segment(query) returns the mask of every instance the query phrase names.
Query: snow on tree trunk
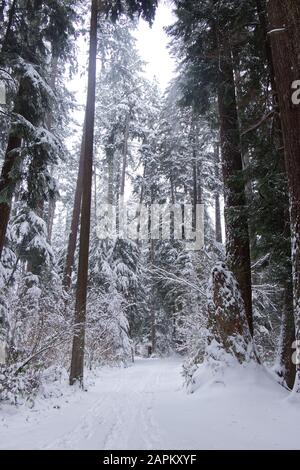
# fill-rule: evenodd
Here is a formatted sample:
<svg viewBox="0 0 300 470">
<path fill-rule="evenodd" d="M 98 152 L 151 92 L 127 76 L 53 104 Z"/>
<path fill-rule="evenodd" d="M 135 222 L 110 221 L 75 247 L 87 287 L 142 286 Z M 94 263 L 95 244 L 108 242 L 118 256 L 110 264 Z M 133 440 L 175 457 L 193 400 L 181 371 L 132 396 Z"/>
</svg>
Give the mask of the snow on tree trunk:
<svg viewBox="0 0 300 470">
<path fill-rule="evenodd" d="M 247 319 L 244 305 L 238 284 L 234 276 L 223 263 L 219 263 L 213 269 L 209 287 L 208 298 L 208 326 L 209 334 L 207 339 L 206 356 L 207 361 L 213 363 L 232 363 L 232 356 L 240 363 L 248 362 L 249 360 L 254 358 L 253 344 Z"/>
</svg>

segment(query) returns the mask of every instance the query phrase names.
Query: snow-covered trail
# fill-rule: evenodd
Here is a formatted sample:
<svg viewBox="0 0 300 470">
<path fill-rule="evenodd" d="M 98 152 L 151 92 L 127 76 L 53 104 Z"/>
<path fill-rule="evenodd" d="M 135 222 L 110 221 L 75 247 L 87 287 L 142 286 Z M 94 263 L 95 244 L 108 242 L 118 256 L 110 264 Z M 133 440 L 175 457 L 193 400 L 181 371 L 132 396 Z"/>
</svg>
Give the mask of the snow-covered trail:
<svg viewBox="0 0 300 470">
<path fill-rule="evenodd" d="M 169 396 L 170 391 L 176 394 L 182 387 L 182 377 L 180 376 L 181 362 L 177 360 L 146 360 L 138 360 L 134 366 L 126 368 L 105 368 L 97 379 L 95 386 L 90 387 L 89 392 L 79 392 L 70 396 L 66 400 L 62 397 L 56 400 L 51 400 L 51 408 L 45 409 L 39 411 L 35 409 L 18 412 L 12 407 L 5 408 L 13 414 L 1 421 L 1 409 L 0 412 L 0 449 L 22 449 L 26 448 L 43 449 L 123 449 L 132 448 L 151 449 L 161 447 L 163 431 L 159 428 L 159 424 L 155 417 L 155 409 L 160 401 Z"/>
<path fill-rule="evenodd" d="M 39 407 L 39 402 L 33 410 L 25 409 L 17 410 L 13 407 L 0 408 L 0 449 L 102 449 L 106 450 L 125 449 L 221 449 L 300 448 L 300 403 L 290 403 L 287 399 L 287 393 L 262 371 L 258 370 L 245 372 L 245 376 L 231 377 L 229 382 L 206 383 L 196 394 L 188 395 L 182 387 L 181 362 L 177 359 L 172 358 L 161 360 L 137 360 L 135 365 L 126 369 L 118 368 L 102 370 L 93 387 L 87 392 L 78 392 L 63 396 L 57 399 L 43 400 L 49 404 Z"/>
</svg>

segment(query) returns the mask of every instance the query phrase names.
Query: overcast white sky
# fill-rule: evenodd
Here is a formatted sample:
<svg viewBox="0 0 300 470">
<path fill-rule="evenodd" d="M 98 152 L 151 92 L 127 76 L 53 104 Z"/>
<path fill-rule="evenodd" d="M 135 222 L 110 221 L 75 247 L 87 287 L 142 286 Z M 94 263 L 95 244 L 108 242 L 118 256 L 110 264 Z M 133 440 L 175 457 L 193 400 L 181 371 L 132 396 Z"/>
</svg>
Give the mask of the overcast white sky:
<svg viewBox="0 0 300 470">
<path fill-rule="evenodd" d="M 146 62 L 145 74 L 151 79 L 156 78 L 162 89 L 164 91 L 172 77 L 175 69 L 175 62 L 170 55 L 168 49 L 169 38 L 163 28 L 174 22 L 174 17 L 171 6 L 165 1 L 161 1 L 159 5 L 154 23 L 151 29 L 144 20 L 140 19 L 137 31 L 134 34 L 137 40 L 137 47 L 142 59 Z M 79 73 L 69 82 L 68 87 L 71 91 L 75 93 L 77 103 L 85 107 L 87 82 L 86 67 L 86 63 L 88 51 L 88 46 L 87 37 L 85 40 L 81 37 L 78 44 L 79 50 Z M 81 113 L 76 112 L 76 117 L 81 121 Z"/>
<path fill-rule="evenodd" d="M 174 23 L 175 19 L 171 6 L 164 2 L 160 2 L 156 15 L 155 21 L 151 29 L 144 20 L 140 20 L 138 29 L 135 35 L 137 39 L 137 45 L 141 56 L 147 64 L 146 69 L 146 73 L 149 78 L 153 78 L 155 77 L 163 90 L 166 88 L 173 75 L 175 67 L 174 59 L 169 55 L 168 46 L 169 38 L 163 28 Z"/>
</svg>

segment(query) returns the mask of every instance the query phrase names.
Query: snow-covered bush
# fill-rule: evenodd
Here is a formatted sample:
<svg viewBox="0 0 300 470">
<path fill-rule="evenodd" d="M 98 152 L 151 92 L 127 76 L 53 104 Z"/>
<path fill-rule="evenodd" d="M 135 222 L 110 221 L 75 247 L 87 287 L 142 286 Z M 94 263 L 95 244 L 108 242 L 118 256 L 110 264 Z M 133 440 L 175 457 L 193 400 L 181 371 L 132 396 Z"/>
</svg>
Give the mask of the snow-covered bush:
<svg viewBox="0 0 300 470">
<path fill-rule="evenodd" d="M 193 255 L 193 264 L 195 267 L 196 275 L 189 289 L 193 292 L 194 298 L 195 308 L 191 309 L 189 315 L 183 317 L 180 332 L 183 339 L 182 343 L 186 357 L 183 366 L 183 373 L 185 381 L 188 385 L 192 379 L 195 372 L 199 366 L 204 361 L 208 332 L 208 297 L 207 293 L 209 285 L 209 281 L 213 267 L 217 263 L 218 259 L 222 259 L 224 255 L 222 248 L 211 239 L 208 239 L 206 248 L 200 252 Z"/>
<path fill-rule="evenodd" d="M 32 401 L 40 386 L 40 371 L 38 367 L 19 370 L 18 365 L 4 366 L 6 365 L 0 365 L 0 402 L 4 401 L 15 404 L 28 400 Z"/>
<path fill-rule="evenodd" d="M 94 289 L 89 296 L 87 312 L 87 329 L 86 352 L 86 358 L 89 368 L 100 364 L 107 363 L 128 364 L 132 356 L 132 349 L 128 334 L 129 330 L 129 326 L 126 314 L 126 302 L 123 296 L 111 287 L 107 293 L 103 293 L 98 290 Z"/>
</svg>

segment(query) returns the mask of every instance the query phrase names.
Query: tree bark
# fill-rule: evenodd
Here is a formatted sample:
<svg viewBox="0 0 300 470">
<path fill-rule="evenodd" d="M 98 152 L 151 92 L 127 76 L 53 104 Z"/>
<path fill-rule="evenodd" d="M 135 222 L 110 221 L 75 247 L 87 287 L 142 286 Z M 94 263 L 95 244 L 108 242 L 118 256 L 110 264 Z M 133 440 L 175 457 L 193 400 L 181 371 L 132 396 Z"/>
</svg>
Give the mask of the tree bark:
<svg viewBox="0 0 300 470">
<path fill-rule="evenodd" d="M 225 45 L 220 51 L 218 86 L 218 101 L 221 131 L 220 133 L 223 175 L 225 190 L 225 211 L 226 233 L 226 246 L 227 260 L 229 268 L 234 274 L 238 281 L 244 303 L 247 318 L 251 335 L 253 335 L 251 272 L 250 251 L 248 225 L 246 210 L 245 183 L 242 173 L 243 168 L 241 151 L 240 146 L 240 136 L 238 120 L 236 96 L 232 58 L 229 45 Z"/>
<path fill-rule="evenodd" d="M 295 340 L 295 327 L 293 307 L 293 292 L 292 273 L 290 269 L 289 280 L 283 281 L 283 297 L 282 320 L 279 350 L 279 362 L 281 366 L 279 373 L 283 378 L 287 386 L 292 390 L 295 380 L 296 368 L 292 361 L 292 346 Z M 268 34 L 268 30 L 266 4 L 265 0 L 256 0 L 257 10 L 261 28 L 262 35 L 265 46 L 265 54 L 269 69 L 272 92 L 272 99 L 275 112 L 273 125 L 274 129 L 273 137 L 274 145 L 279 155 L 280 171 L 286 175 L 285 159 L 283 149 L 284 147 L 279 109 L 277 87 L 270 40 L 272 38 Z M 280 234 L 290 238 L 289 215 L 288 211 L 283 211 L 278 222 L 280 229 Z M 291 260 L 291 248 L 286 253 L 286 258 Z M 286 196 L 286 204 L 288 207 L 288 190 Z"/>
<path fill-rule="evenodd" d="M 21 139 L 11 131 L 9 138 L 1 174 L 0 183 L 0 246 L 0 261 L 5 243 L 6 234 L 10 216 L 12 202 L 14 190 L 16 182 L 13 173 L 17 160 L 18 153 L 17 149 L 21 147 Z"/>
<path fill-rule="evenodd" d="M 75 193 L 74 200 L 71 224 L 69 235 L 66 259 L 63 280 L 63 286 L 66 291 L 70 290 L 72 273 L 74 265 L 74 261 L 76 248 L 79 225 L 81 209 L 82 194 L 83 188 L 83 178 L 85 155 L 85 144 L 86 122 L 86 117 L 85 120 L 82 139 L 81 146 L 80 155 L 77 180 Z"/>
<path fill-rule="evenodd" d="M 216 242 L 218 243 L 223 243 L 222 236 L 221 212 L 220 201 L 219 180 L 220 180 L 219 167 L 220 160 L 219 153 L 219 143 L 215 143 L 215 172 L 216 184 L 217 186 L 215 190 L 215 232 Z"/>
<path fill-rule="evenodd" d="M 215 230 L 216 242 L 222 244 L 222 238 L 221 219 L 221 212 L 220 201 L 220 197 L 218 193 L 216 193 L 215 196 Z"/>
<path fill-rule="evenodd" d="M 292 0 L 270 0 L 267 5 L 269 24 L 269 30 L 268 34 L 270 38 L 280 113 L 285 153 L 285 164 L 287 173 L 290 196 L 290 212 L 292 248 L 293 282 L 294 296 L 294 309 L 296 336 L 296 340 L 300 341 L 300 182 L 300 141 L 299 137 L 300 121 L 300 106 L 292 103 L 292 83 L 300 78 L 300 4 Z M 300 393 L 300 364 L 298 364 L 294 390 Z"/>
<path fill-rule="evenodd" d="M 88 81 L 88 91 L 86 112 L 85 149 L 83 180 L 81 219 L 79 262 L 75 310 L 75 320 L 76 330 L 73 339 L 72 355 L 70 375 L 70 386 L 78 381 L 83 387 L 84 361 L 85 335 L 86 307 L 88 279 L 91 213 L 92 180 L 94 135 L 95 107 L 96 81 L 97 34 L 98 0 L 92 0 L 91 11 L 90 43 Z"/>
<path fill-rule="evenodd" d="M 192 124 L 192 152 L 193 158 L 192 156 L 193 179 L 193 190 L 192 194 L 193 208 L 193 217 L 192 224 L 194 231 L 196 228 L 196 223 L 197 205 L 200 204 L 198 191 L 199 189 L 198 184 L 199 186 L 198 163 L 198 127 L 195 121 L 196 118 L 193 115 Z"/>
<path fill-rule="evenodd" d="M 282 312 L 280 341 L 278 354 L 280 367 L 278 371 L 279 374 L 283 379 L 286 385 L 291 389 L 293 388 L 295 381 L 296 367 L 292 360 L 292 346 L 295 340 L 295 325 L 293 307 L 293 295 L 292 282 L 288 280 L 285 287 L 284 285 L 284 303 Z"/>
</svg>

